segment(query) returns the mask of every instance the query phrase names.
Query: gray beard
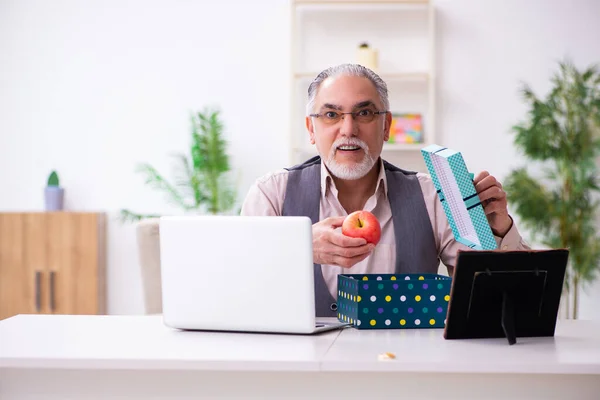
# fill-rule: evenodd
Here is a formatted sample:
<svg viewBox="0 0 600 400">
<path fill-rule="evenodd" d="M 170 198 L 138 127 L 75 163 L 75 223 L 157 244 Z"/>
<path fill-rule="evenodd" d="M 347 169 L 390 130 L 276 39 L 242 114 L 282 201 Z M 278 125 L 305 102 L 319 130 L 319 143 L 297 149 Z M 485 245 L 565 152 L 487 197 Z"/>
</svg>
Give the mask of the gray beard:
<svg viewBox="0 0 600 400">
<path fill-rule="evenodd" d="M 360 163 L 351 165 L 339 164 L 335 159 L 335 154 L 337 150 L 337 146 L 332 146 L 332 149 L 325 163 L 331 174 L 340 179 L 347 180 L 356 180 L 363 177 L 372 169 L 375 164 L 376 160 L 370 155 L 368 147 L 366 144 L 362 144 L 363 148 L 362 149 L 365 155 Z"/>
</svg>

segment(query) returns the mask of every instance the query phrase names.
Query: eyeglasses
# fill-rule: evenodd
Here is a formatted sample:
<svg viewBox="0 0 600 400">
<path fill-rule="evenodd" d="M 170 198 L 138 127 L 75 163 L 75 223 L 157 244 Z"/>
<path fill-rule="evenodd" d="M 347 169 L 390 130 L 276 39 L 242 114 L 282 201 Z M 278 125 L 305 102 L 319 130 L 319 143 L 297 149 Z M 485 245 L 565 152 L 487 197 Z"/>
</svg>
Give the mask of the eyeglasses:
<svg viewBox="0 0 600 400">
<path fill-rule="evenodd" d="M 389 111 L 376 111 L 369 109 L 363 109 L 353 112 L 348 112 L 344 113 L 335 111 L 327 111 L 323 113 L 319 114 L 311 114 L 308 116 L 319 118 L 326 124 L 331 125 L 335 124 L 345 117 L 342 117 L 347 114 L 352 115 L 353 119 L 357 122 L 362 123 L 369 123 L 373 121 L 376 116 L 381 114 L 385 114 Z"/>
</svg>

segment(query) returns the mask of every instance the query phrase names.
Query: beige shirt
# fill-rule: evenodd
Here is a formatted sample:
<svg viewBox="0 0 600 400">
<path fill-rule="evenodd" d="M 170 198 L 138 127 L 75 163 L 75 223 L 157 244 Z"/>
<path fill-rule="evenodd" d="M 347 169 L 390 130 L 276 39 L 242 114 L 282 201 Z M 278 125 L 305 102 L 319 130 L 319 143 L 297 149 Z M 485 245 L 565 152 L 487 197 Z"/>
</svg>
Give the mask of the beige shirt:
<svg viewBox="0 0 600 400">
<path fill-rule="evenodd" d="M 325 281 L 333 297 L 336 298 L 338 274 L 394 273 L 396 254 L 395 237 L 391 209 L 387 196 L 387 181 L 382 161 L 380 161 L 380 172 L 375 192 L 367 201 L 363 209 L 372 212 L 378 219 L 381 225 L 381 239 L 369 257 L 349 268 L 323 264 L 322 270 Z M 455 264 L 458 249 L 470 250 L 466 245 L 456 242 L 441 203 L 438 199 L 435 187 L 430 176 L 419 172 L 417 175 L 423 194 L 434 235 L 439 258 L 448 269 L 450 274 Z M 282 215 L 288 176 L 288 170 L 280 170 L 258 178 L 249 191 L 242 207 L 241 215 L 276 216 Z M 338 200 L 338 192 L 332 177 L 321 162 L 321 179 L 320 220 L 330 217 L 347 216 L 348 214 Z M 530 249 L 529 245 L 522 238 L 514 224 L 503 238 L 495 237 L 499 249 L 507 250 Z"/>
</svg>

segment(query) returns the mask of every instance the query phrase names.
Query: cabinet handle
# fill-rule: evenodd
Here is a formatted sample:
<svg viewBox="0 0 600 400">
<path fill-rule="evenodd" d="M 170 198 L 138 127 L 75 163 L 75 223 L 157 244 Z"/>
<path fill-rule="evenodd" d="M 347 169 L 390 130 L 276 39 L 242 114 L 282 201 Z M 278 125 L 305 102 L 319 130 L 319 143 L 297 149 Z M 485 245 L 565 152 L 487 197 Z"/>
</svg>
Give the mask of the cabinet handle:
<svg viewBox="0 0 600 400">
<path fill-rule="evenodd" d="M 50 306 L 51 312 L 55 312 L 55 271 L 51 271 L 50 274 Z"/>
<path fill-rule="evenodd" d="M 41 311 L 41 293 L 40 289 L 41 285 L 41 272 L 36 270 L 35 275 L 35 303 L 36 311 L 39 312 Z"/>
</svg>

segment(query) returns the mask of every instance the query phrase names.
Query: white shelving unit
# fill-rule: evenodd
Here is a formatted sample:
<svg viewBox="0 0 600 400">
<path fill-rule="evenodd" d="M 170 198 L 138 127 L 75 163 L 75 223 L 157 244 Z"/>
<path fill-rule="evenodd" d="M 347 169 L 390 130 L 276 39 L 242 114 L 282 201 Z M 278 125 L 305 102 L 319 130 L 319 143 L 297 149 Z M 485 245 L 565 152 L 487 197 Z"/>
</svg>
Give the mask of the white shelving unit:
<svg viewBox="0 0 600 400">
<path fill-rule="evenodd" d="M 433 7 L 429 1 L 415 0 L 410 1 L 396 0 L 291 0 L 292 51 L 291 74 L 292 83 L 291 138 L 291 160 L 295 164 L 317 154 L 315 147 L 309 143 L 309 137 L 305 125 L 307 94 L 308 86 L 320 71 L 337 64 L 346 63 L 357 63 L 357 47 L 364 42 L 378 50 L 379 55 L 377 72 L 388 85 L 390 109 L 393 113 L 419 113 L 423 115 L 424 143 L 385 143 L 383 151 L 389 154 L 396 152 L 417 152 L 426 145 L 435 142 L 435 24 Z"/>
</svg>

